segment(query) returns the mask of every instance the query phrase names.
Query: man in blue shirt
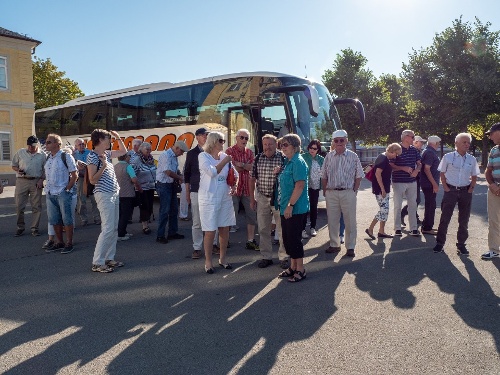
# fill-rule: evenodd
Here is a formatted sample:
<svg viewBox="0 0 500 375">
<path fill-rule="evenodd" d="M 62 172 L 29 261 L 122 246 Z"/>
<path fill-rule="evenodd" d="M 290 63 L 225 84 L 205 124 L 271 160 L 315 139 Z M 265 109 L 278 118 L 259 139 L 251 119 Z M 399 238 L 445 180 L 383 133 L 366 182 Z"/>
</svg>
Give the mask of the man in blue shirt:
<svg viewBox="0 0 500 375">
<path fill-rule="evenodd" d="M 437 150 L 440 144 L 441 140 L 438 136 L 429 136 L 427 147 L 422 156 L 422 160 L 423 170 L 420 174 L 420 183 L 425 199 L 425 206 L 424 219 L 422 225 L 422 234 L 437 235 L 437 230 L 433 228 L 435 216 L 436 202 L 436 198 L 439 187 L 440 172 L 439 172 L 438 168 L 440 160 L 437 154 Z"/>
<path fill-rule="evenodd" d="M 82 224 L 84 226 L 88 225 L 87 208 L 87 197 L 84 193 L 84 186 L 86 167 L 86 163 L 87 157 L 90 152 L 90 150 L 85 147 L 84 139 L 78 138 L 74 141 L 75 151 L 73 152 L 73 156 L 77 164 L 78 173 L 77 188 L 77 212 L 79 213 Z M 93 220 L 95 224 L 100 225 L 100 217 L 94 195 L 89 196 L 91 204 Z"/>
</svg>

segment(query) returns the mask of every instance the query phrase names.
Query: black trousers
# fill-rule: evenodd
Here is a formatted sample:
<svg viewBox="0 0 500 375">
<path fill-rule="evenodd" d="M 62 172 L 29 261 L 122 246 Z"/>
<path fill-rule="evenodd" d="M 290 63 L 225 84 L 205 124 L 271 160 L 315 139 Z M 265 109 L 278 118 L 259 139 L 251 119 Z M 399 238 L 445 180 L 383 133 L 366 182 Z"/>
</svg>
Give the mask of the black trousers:
<svg viewBox="0 0 500 375">
<path fill-rule="evenodd" d="M 318 210 L 319 190 L 311 189 L 309 187 L 308 192 L 310 204 L 310 209 L 309 213 L 310 219 L 310 227 L 316 229 L 317 218 Z M 307 222 L 307 215 L 308 217 L 307 213 L 304 217 L 303 228 L 301 229 L 305 230 Z"/>
<path fill-rule="evenodd" d="M 302 228 L 304 217 L 308 214 L 306 213 L 302 214 L 298 214 L 294 215 L 287 219 L 282 215 L 280 216 L 281 220 L 282 235 L 284 247 L 287 254 L 293 259 L 298 259 L 304 257 L 304 251 L 302 241 Z"/>
<path fill-rule="evenodd" d="M 143 192 L 136 192 L 138 199 L 140 211 L 140 221 L 142 222 L 150 220 L 153 211 L 154 195 L 155 189 L 151 189 L 149 190 L 143 190 Z"/>
<path fill-rule="evenodd" d="M 119 211 L 118 234 L 119 237 L 124 237 L 127 232 L 127 226 L 128 220 L 133 210 L 135 199 L 135 197 L 119 197 Z"/>
<path fill-rule="evenodd" d="M 448 231 L 448 227 L 450 222 L 456 205 L 458 205 L 458 221 L 459 225 L 457 233 L 457 245 L 464 245 L 468 237 L 468 224 L 470 216 L 472 196 L 472 193 L 468 193 L 467 189 L 459 190 L 456 189 L 445 192 L 441 203 L 441 209 L 442 211 L 436 240 L 438 245 L 444 245 L 446 241 L 446 235 Z"/>
<path fill-rule="evenodd" d="M 433 228 L 435 219 L 435 211 L 437 206 L 436 201 L 437 194 L 433 192 L 433 188 L 424 187 L 426 188 L 422 188 L 425 200 L 424 208 L 425 208 L 423 221 L 422 226 L 422 230 L 430 230 Z"/>
</svg>

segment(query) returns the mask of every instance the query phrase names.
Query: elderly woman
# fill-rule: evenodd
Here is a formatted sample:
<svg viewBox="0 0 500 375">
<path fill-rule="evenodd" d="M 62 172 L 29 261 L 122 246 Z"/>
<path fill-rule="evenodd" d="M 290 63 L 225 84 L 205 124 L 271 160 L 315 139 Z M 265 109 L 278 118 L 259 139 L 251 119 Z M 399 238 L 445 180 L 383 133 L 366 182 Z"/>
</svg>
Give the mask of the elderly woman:
<svg viewBox="0 0 500 375">
<path fill-rule="evenodd" d="M 321 142 L 317 139 L 313 139 L 308 146 L 308 152 L 301 155 L 309 168 L 308 193 L 310 208 L 310 235 L 313 237 L 317 235 L 316 229 L 318 199 L 321 186 L 321 170 L 324 159 L 319 153 L 321 149 Z M 302 238 L 308 238 L 308 235 L 306 231 L 307 218 L 307 214 L 305 215 L 303 225 Z"/>
<path fill-rule="evenodd" d="M 280 139 L 281 150 L 287 159 L 284 167 L 278 171 L 278 197 L 275 196 L 275 205 L 280 211 L 283 241 L 286 252 L 291 257 L 291 267 L 280 273 L 277 277 L 286 278 L 291 282 L 299 282 L 306 278 L 306 274 L 303 263 L 304 251 L 301 239 L 303 224 L 306 215 L 309 210 L 308 185 L 308 168 L 306 163 L 300 154 L 301 145 L 301 141 L 299 136 L 295 134 L 289 134 Z"/>
<path fill-rule="evenodd" d="M 139 202 L 140 212 L 140 220 L 142 224 L 142 229 L 144 234 L 150 234 L 149 221 L 153 212 L 153 204 L 155 188 L 156 174 L 156 167 L 154 159 L 151 154 L 152 149 L 151 144 L 147 142 L 143 142 L 140 146 L 131 164 L 136 174 L 138 183 L 140 187 L 137 191 L 137 201 Z"/>
<path fill-rule="evenodd" d="M 120 188 L 119 195 L 119 211 L 118 234 L 118 241 L 124 241 L 130 239 L 131 234 L 127 233 L 127 228 L 128 220 L 133 210 L 136 194 L 136 189 L 140 191 L 141 187 L 137 180 L 137 178 L 134 170 L 130 164 L 131 152 L 127 152 L 127 153 L 118 157 L 118 163 L 114 165 L 115 173 Z"/>
<path fill-rule="evenodd" d="M 207 137 L 207 141 L 203 147 L 204 151 L 198 155 L 200 174 L 200 182 L 198 194 L 199 207 L 201 226 L 204 232 L 205 270 L 206 273 L 213 274 L 212 257 L 213 242 L 217 228 L 219 232 L 220 253 L 219 258 L 219 266 L 225 269 L 232 269 L 232 266 L 226 262 L 226 252 L 230 226 L 235 225 L 236 223 L 232 200 L 232 196 L 235 192 L 237 181 L 231 187 L 227 184 L 227 177 L 231 167 L 237 177 L 237 172 L 231 164 L 232 157 L 222 152 L 225 142 L 224 135 L 219 132 L 210 132 Z"/>
<path fill-rule="evenodd" d="M 385 224 L 388 218 L 389 208 L 389 198 L 392 169 L 389 162 L 390 159 L 394 159 L 401 154 L 402 150 L 401 146 L 397 143 L 393 143 L 386 148 L 386 152 L 379 155 L 375 161 L 373 167 L 375 171 L 375 177 L 372 182 L 372 192 L 375 196 L 380 209 L 365 232 L 371 239 L 375 239 L 373 231 L 377 221 L 379 224 L 378 238 L 392 238 L 393 235 L 385 233 Z"/>
</svg>

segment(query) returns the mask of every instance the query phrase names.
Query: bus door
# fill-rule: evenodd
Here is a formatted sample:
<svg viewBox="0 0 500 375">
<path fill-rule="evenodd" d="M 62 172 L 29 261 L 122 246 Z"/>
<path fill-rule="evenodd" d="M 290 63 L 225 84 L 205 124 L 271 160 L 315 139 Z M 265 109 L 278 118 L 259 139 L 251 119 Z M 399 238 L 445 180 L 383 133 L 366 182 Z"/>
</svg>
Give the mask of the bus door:
<svg viewBox="0 0 500 375">
<path fill-rule="evenodd" d="M 239 129 L 247 129 L 250 133 L 250 137 L 246 147 L 250 148 L 255 154 L 258 152 L 258 141 L 259 137 L 258 128 L 258 122 L 253 119 L 251 106 L 244 106 L 240 107 L 236 107 L 228 108 L 227 119 L 227 148 L 235 144 L 235 137 Z"/>
</svg>

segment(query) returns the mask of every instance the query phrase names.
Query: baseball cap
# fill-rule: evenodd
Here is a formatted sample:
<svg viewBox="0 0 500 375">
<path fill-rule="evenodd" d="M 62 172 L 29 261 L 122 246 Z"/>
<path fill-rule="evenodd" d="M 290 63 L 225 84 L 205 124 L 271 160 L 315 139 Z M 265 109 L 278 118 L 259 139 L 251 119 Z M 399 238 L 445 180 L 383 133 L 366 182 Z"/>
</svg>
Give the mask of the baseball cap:
<svg viewBox="0 0 500 375">
<path fill-rule="evenodd" d="M 337 130 L 332 133 L 332 139 L 337 138 L 347 138 L 348 136 L 347 132 L 345 130 L 341 129 L 339 130 Z"/>
<path fill-rule="evenodd" d="M 204 134 L 208 134 L 209 132 L 209 130 L 203 127 L 198 129 L 197 129 L 195 133 L 195 137 L 196 136 Z"/>
<path fill-rule="evenodd" d="M 427 140 L 422 138 L 421 136 L 416 135 L 414 139 L 414 141 L 427 142 Z"/>
<path fill-rule="evenodd" d="M 177 141 L 174 143 L 174 147 L 175 146 L 179 148 L 183 151 L 185 152 L 189 151 L 188 147 L 186 143 L 182 141 Z"/>
<path fill-rule="evenodd" d="M 430 143 L 434 143 L 441 142 L 441 138 L 437 136 L 433 135 L 428 137 L 428 142 Z"/>
<path fill-rule="evenodd" d="M 28 137 L 27 141 L 27 145 L 29 145 L 38 144 L 39 142 L 38 138 L 36 136 L 32 135 L 29 137 Z"/>
<path fill-rule="evenodd" d="M 489 129 L 486 133 L 485 131 L 485 135 L 489 135 L 494 132 L 498 130 L 500 130 L 500 122 L 498 123 L 496 123 L 491 126 L 490 131 Z"/>
</svg>

